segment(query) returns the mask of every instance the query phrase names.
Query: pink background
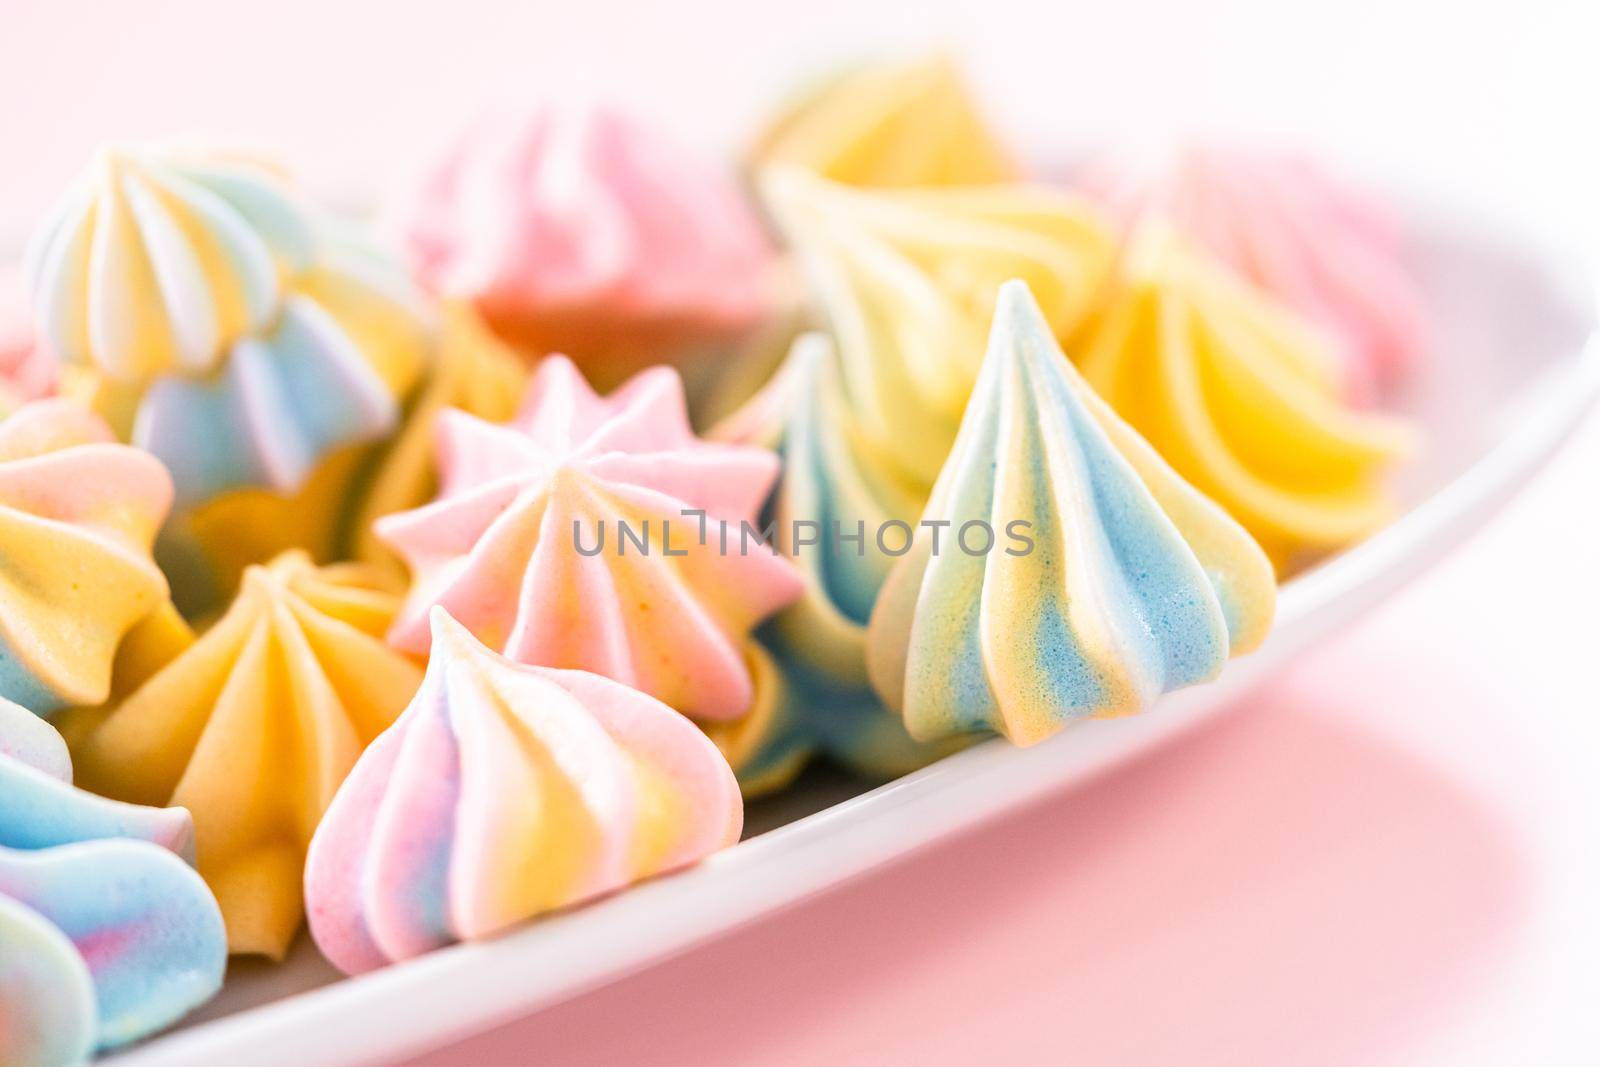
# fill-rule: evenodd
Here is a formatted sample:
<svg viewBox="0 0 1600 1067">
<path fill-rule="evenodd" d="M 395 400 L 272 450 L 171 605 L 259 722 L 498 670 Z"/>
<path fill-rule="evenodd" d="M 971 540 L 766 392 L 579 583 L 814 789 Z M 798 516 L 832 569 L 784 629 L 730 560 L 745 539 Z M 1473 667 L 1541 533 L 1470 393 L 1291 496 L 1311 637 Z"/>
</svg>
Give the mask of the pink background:
<svg viewBox="0 0 1600 1067">
<path fill-rule="evenodd" d="M 1593 423 L 1507 515 L 1420 583 L 1295 669 L 1220 725 L 1090 786 L 1060 796 L 662 966 L 420 1062 L 700 1063 L 1035 1062 L 1226 1064 L 1600 1062 L 1600 701 L 1596 697 L 1600 423 Z M 1361 166 L 1494 197 L 1510 209 L 1551 217 L 1600 248 L 1600 148 L 1591 107 L 1600 96 L 1594 5 L 1543 0 L 1507 7 L 1427 0 L 1359 0 L 1312 6 L 1253 0 L 1105 5 L 807 3 L 519 4 L 458 0 L 431 10 L 390 3 L 0 0 L 0 234 L 20 233 L 102 140 L 204 131 L 263 147 L 323 190 L 362 194 L 405 170 L 480 103 L 499 96 L 594 86 L 664 117 L 688 140 L 725 149 L 810 62 L 935 42 L 958 45 L 1004 121 L 1030 143 L 1171 126 L 1257 131 L 1321 143 Z"/>
</svg>

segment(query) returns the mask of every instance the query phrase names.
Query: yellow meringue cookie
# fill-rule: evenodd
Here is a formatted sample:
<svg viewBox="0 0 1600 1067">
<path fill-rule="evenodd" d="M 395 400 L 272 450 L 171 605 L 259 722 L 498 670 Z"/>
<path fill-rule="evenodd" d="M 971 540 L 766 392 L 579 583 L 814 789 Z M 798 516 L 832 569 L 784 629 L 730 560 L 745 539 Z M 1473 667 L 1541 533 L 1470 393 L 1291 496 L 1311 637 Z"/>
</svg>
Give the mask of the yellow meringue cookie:
<svg viewBox="0 0 1600 1067">
<path fill-rule="evenodd" d="M 1393 508 L 1381 480 L 1386 469 L 1411 449 L 1415 434 L 1399 419 L 1354 410 L 1344 404 L 1326 339 L 1293 314 L 1184 243 L 1166 226 L 1151 223 L 1135 234 L 1115 292 L 1070 351 L 1095 390 L 1188 481 L 1228 510 L 1260 543 L 1283 575 L 1318 555 L 1365 536 L 1388 520 Z"/>
<path fill-rule="evenodd" d="M 907 61 L 866 66 L 836 76 L 796 101 L 762 135 L 751 153 L 756 166 L 777 163 L 796 165 L 836 181 L 865 186 L 961 185 L 1010 181 L 1020 173 L 1013 159 L 984 121 L 954 60 L 938 54 Z"/>
<path fill-rule="evenodd" d="M 791 168 L 769 170 L 762 184 L 769 204 L 793 245 L 837 341 L 848 399 L 866 447 L 927 495 L 948 452 L 981 364 L 989 322 L 1000 284 L 1014 278 L 1026 281 L 1058 336 L 1068 335 L 1090 311 L 1108 278 L 1115 252 L 1112 230 L 1102 214 L 1086 201 L 1064 191 L 1026 185 L 885 191 L 852 189 Z"/>
<path fill-rule="evenodd" d="M 80 783 L 116 799 L 186 806 L 195 816 L 197 867 L 221 903 L 231 951 L 281 957 L 302 919 L 301 872 L 305 850 L 324 809 L 366 745 L 395 719 L 422 681 L 419 666 L 385 644 L 383 637 L 400 602 L 377 572 L 353 563 L 317 569 L 303 553 L 291 552 L 246 572 L 238 596 L 226 614 L 194 643 L 130 694 L 78 744 L 75 756 Z"/>
<path fill-rule="evenodd" d="M 469 304 L 456 302 L 442 308 L 440 339 L 436 359 L 425 383 L 406 414 L 401 430 L 380 456 L 356 516 L 351 539 L 355 558 L 391 568 L 399 579 L 406 577 L 403 565 L 372 533 L 372 523 L 378 518 L 420 506 L 433 498 L 437 490 L 434 429 L 440 411 L 449 406 L 492 422 L 503 422 L 514 416 L 529 374 L 526 362 L 489 330 Z"/>
</svg>

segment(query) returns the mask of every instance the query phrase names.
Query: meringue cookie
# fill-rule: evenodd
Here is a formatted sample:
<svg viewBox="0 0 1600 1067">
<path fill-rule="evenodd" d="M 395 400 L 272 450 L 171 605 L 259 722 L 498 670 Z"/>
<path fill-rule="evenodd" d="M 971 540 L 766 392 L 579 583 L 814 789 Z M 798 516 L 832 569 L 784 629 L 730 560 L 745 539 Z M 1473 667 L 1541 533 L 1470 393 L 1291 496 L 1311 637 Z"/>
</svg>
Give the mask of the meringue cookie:
<svg viewBox="0 0 1600 1067">
<path fill-rule="evenodd" d="M 774 252 L 733 180 L 627 115 L 604 106 L 553 105 L 483 117 L 434 168 L 403 214 L 406 239 L 418 275 L 441 295 L 472 301 L 496 332 L 534 356 L 556 351 L 570 355 L 601 388 L 608 388 L 650 363 L 676 360 L 745 336 L 771 311 Z"/>
<path fill-rule="evenodd" d="M 1116 250 L 1110 226 L 1088 202 L 1060 191 L 1026 185 L 937 190 L 856 190 L 789 168 L 767 172 L 762 186 L 769 204 L 792 243 L 840 348 L 846 395 L 868 449 L 926 494 L 948 452 L 976 377 L 996 290 L 1011 277 L 1031 284 L 1057 334 L 1064 337 L 1085 318 L 1108 279 Z"/>
<path fill-rule="evenodd" d="M 12 702 L 0 700 L 0 847 L 15 849 L 38 849 L 76 842 L 114 837 L 146 840 L 190 859 L 193 851 L 193 825 L 189 813 L 181 808 L 160 808 L 121 803 L 72 787 L 72 769 L 65 742 L 50 725 Z"/>
<path fill-rule="evenodd" d="M 279 309 L 285 276 L 308 267 L 315 243 L 303 212 L 277 174 L 251 161 L 223 156 L 113 148 L 100 151 L 86 176 L 67 193 L 33 239 L 26 259 L 41 329 L 49 346 L 65 361 L 92 364 L 114 381 L 141 384 L 163 374 L 202 374 L 215 368 L 231 343 L 268 325 Z"/>
<path fill-rule="evenodd" d="M 1381 481 L 1384 470 L 1410 451 L 1414 437 L 1407 423 L 1350 409 L 1342 403 L 1325 339 L 1291 313 L 1274 304 L 1213 261 L 1191 250 L 1169 229 L 1154 222 L 1135 236 L 1113 295 L 1074 347 L 1074 357 L 1089 382 L 1187 481 L 1219 503 L 1255 537 L 1283 573 L 1291 571 L 1317 555 L 1363 537 L 1388 521 L 1393 509 Z"/>
<path fill-rule="evenodd" d="M 727 720 L 745 714 L 754 694 L 740 648 L 753 625 L 800 595 L 800 583 L 791 566 L 760 541 L 755 518 L 779 469 L 777 457 L 762 449 L 709 443 L 696 438 L 688 423 L 680 378 L 670 367 L 645 371 L 605 398 L 595 395 L 569 360 L 551 356 L 537 370 L 517 418 L 500 426 L 448 408 L 437 422 L 441 494 L 429 505 L 378 520 L 377 535 L 408 562 L 415 583 L 389 637 L 394 646 L 420 655 L 429 648 L 428 610 L 440 604 L 482 641 L 520 663 L 589 670 L 634 686 L 698 720 Z"/>
<path fill-rule="evenodd" d="M 1015 161 L 985 122 L 954 61 L 942 54 L 906 61 L 863 66 L 829 79 L 785 109 L 758 141 L 751 155 L 756 167 L 777 163 L 796 165 L 833 180 L 859 186 L 980 185 L 1014 180 L 1020 173 Z"/>
<path fill-rule="evenodd" d="M 198 868 L 221 902 L 231 951 L 281 957 L 301 920 L 300 879 L 305 848 L 319 819 L 365 745 L 392 722 L 420 684 L 421 670 L 382 641 L 399 599 L 383 589 L 380 576 L 357 565 L 316 567 L 297 551 L 247 571 L 233 606 L 213 627 L 115 707 L 75 750 L 81 781 L 99 793 L 136 803 L 182 805 L 194 812 Z"/>
<path fill-rule="evenodd" d="M 221 986 L 226 956 L 222 919 L 206 886 L 188 865 L 166 850 L 144 841 L 107 839 L 70 844 L 31 852 L 0 847 L 0 1061 L 10 1064 L 80 1063 L 93 1048 L 111 1049 L 158 1031 L 214 995 Z"/>
<path fill-rule="evenodd" d="M 593 673 L 522 666 L 488 650 L 441 608 L 431 611 L 433 653 L 421 689 L 397 722 L 372 744 L 341 788 L 311 843 L 304 883 L 312 936 L 329 960 L 348 973 L 364 972 L 456 941 L 483 939 L 550 910 L 586 901 L 635 881 L 688 865 L 738 840 L 744 816 L 737 783 L 717 748 L 687 720 L 653 698 Z"/>
<path fill-rule="evenodd" d="M 1046 319 L 1024 283 L 1013 281 L 1002 287 L 983 370 L 956 441 L 907 554 L 898 561 L 873 609 L 866 656 L 873 683 L 888 705 L 901 710 L 911 736 L 924 740 L 987 727 L 1022 745 L 1040 741 L 1076 718 L 1140 712 L 1163 692 L 1210 679 L 1229 656 L 1249 651 L 1265 637 L 1273 612 L 1276 588 L 1269 561 L 1242 528 L 1172 471 L 1153 450 L 1107 408 L 1065 359 Z"/>
<path fill-rule="evenodd" d="M 357 559 L 396 569 L 397 577 L 404 578 L 403 566 L 371 530 L 375 519 L 426 504 L 436 494 L 438 486 L 434 441 L 440 413 L 450 407 L 492 422 L 502 422 L 514 416 L 528 377 L 525 362 L 488 330 L 471 306 L 457 302 L 444 306 L 438 353 L 424 386 L 408 411 L 403 426 L 381 456 L 354 523 L 354 553 Z"/>
<path fill-rule="evenodd" d="M 1368 403 L 1418 362 L 1426 347 L 1426 325 L 1420 288 L 1405 266 L 1398 228 L 1378 203 L 1338 182 L 1307 159 L 1267 152 L 1193 146 L 1154 158 L 1115 153 L 1091 162 L 1080 180 L 1087 191 L 1103 200 L 1132 227 L 1147 214 L 1163 217 L 1198 246 L 1326 331 L 1334 341 L 1347 397 Z"/>
<path fill-rule="evenodd" d="M 96 703 L 108 695 L 114 651 L 126 632 L 167 599 L 167 582 L 150 557 L 151 543 L 172 502 L 172 482 L 159 462 L 145 453 L 113 442 L 107 426 L 87 410 L 65 400 L 49 399 L 27 405 L 0 423 L 0 594 L 0 696 L 45 714 L 69 703 Z"/>
</svg>

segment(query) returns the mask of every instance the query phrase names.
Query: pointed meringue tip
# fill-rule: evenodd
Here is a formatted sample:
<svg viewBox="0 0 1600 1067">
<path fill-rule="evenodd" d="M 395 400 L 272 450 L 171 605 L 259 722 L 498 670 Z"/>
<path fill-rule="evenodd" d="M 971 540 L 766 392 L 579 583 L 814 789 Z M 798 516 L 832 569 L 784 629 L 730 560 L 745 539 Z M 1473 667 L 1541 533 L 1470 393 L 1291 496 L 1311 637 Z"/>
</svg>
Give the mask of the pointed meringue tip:
<svg viewBox="0 0 1600 1067">
<path fill-rule="evenodd" d="M 1004 327 L 1019 333 L 1043 330 L 1048 333 L 1049 329 L 1037 301 L 1026 282 L 1019 279 L 1012 279 L 1001 284 L 996 298 L 994 325 L 997 330 Z"/>
<path fill-rule="evenodd" d="M 443 645 L 459 649 L 470 646 L 484 647 L 470 631 L 452 616 L 446 608 L 441 605 L 436 604 L 429 609 L 429 623 L 432 647 L 436 651 Z"/>
</svg>

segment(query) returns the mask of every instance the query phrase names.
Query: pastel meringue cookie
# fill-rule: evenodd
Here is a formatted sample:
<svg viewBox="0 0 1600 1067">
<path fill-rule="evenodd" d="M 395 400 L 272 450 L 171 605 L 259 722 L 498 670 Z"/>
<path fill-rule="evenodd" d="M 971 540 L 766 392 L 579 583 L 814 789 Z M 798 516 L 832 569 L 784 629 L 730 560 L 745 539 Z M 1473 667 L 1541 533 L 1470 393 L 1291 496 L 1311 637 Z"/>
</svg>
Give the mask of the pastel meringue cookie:
<svg viewBox="0 0 1600 1067">
<path fill-rule="evenodd" d="M 1065 359 L 1042 312 L 1023 282 L 1010 282 L 1001 291 L 984 367 L 957 440 L 911 544 L 884 586 L 869 623 L 867 660 L 873 683 L 888 705 L 901 711 L 912 737 L 926 739 L 989 728 L 1024 746 L 1045 739 L 1075 719 L 1141 712 L 1164 692 L 1211 679 L 1229 658 L 1258 646 L 1271 625 L 1276 587 L 1269 561 L 1243 528 L 1188 484 L 1106 406 Z"/>
<path fill-rule="evenodd" d="M 1419 284 L 1407 267 L 1399 228 L 1384 206 L 1357 189 L 1344 185 L 1304 156 L 1214 146 L 1192 146 L 1158 154 L 1111 153 L 1091 161 L 1079 178 L 1086 191 L 1107 203 L 1130 227 L 1149 214 L 1162 217 L 1205 251 L 1327 332 L 1338 356 L 1345 393 L 1350 399 L 1369 403 L 1398 381 L 1424 357 L 1427 344 L 1426 312 Z"/>
<path fill-rule="evenodd" d="M 159 461 L 144 452 L 115 443 L 105 423 L 85 409 L 64 399 L 31 402 L 0 423 L 0 678 L 0 696 L 45 714 L 66 705 L 95 703 L 107 697 L 116 647 L 130 629 L 167 600 L 167 582 L 151 558 L 151 545 L 172 501 L 172 482 Z"/>
<path fill-rule="evenodd" d="M 1256 538 L 1283 574 L 1292 571 L 1320 555 L 1364 537 L 1389 521 L 1393 507 L 1383 482 L 1385 472 L 1414 448 L 1415 432 L 1402 420 L 1353 409 L 1343 399 L 1325 336 L 1187 244 L 1169 228 L 1153 223 L 1135 235 L 1114 292 L 1072 349 L 1087 381 L 1189 482 L 1221 505 Z"/>
<path fill-rule="evenodd" d="M 798 166 L 832 180 L 858 186 L 980 185 L 1013 181 L 1021 174 L 1015 159 L 986 122 L 956 63 L 947 55 L 937 54 L 904 61 L 862 65 L 827 79 L 783 109 L 758 140 L 750 155 L 755 168 L 775 163 Z"/>
<path fill-rule="evenodd" d="M 470 301 L 499 334 L 533 356 L 559 351 L 572 357 L 599 387 L 609 388 L 650 363 L 688 360 L 747 336 L 773 311 L 775 254 L 753 210 L 732 178 L 637 120 L 606 105 L 554 103 L 484 116 L 439 160 L 400 215 L 413 265 L 426 284 L 445 297 Z"/>
<path fill-rule="evenodd" d="M 106 838 L 26 852 L 0 846 L 0 1060 L 8 1064 L 49 1065 L 82 1062 L 93 1049 L 110 1050 L 160 1030 L 212 997 L 220 989 L 226 960 L 223 924 L 215 901 L 195 871 L 171 852 L 145 841 Z"/>
<path fill-rule="evenodd" d="M 437 421 L 441 493 L 422 508 L 381 518 L 374 529 L 407 562 L 415 581 L 389 638 L 397 648 L 420 655 L 430 649 L 430 609 L 440 604 L 487 645 L 519 662 L 591 671 L 633 686 L 698 720 L 731 720 L 748 712 L 754 692 L 741 649 L 753 626 L 800 595 L 801 583 L 792 566 L 761 541 L 757 515 L 778 473 L 778 457 L 764 449 L 707 442 L 696 438 L 688 423 L 680 378 L 665 366 L 643 372 L 606 397 L 595 394 L 568 360 L 550 356 L 535 373 L 517 417 L 499 425 L 451 409 Z"/>
<path fill-rule="evenodd" d="M 286 547 L 306 547 L 324 559 L 336 554 L 366 449 L 398 426 L 402 405 L 432 355 L 431 309 L 397 264 L 299 195 L 276 171 L 256 161 L 215 152 L 152 148 L 105 152 L 35 235 L 28 261 L 35 311 L 47 344 L 64 362 L 62 390 L 104 415 L 119 437 L 158 456 L 173 474 L 178 506 L 160 549 L 181 607 L 196 615 L 227 601 L 244 564 L 263 561 Z"/>
<path fill-rule="evenodd" d="M 379 573 L 357 565 L 314 566 L 304 553 L 287 553 L 267 565 L 249 568 L 233 605 L 213 626 L 108 712 L 75 748 L 79 779 L 87 788 L 133 803 L 182 805 L 194 813 L 197 868 L 221 903 L 231 951 L 281 958 L 302 919 L 300 884 L 305 849 L 323 812 L 365 746 L 394 720 L 420 684 L 421 670 L 382 640 L 399 602 Z"/>
<path fill-rule="evenodd" d="M 1004 281 L 1019 277 L 1031 285 L 1059 337 L 1073 332 L 1103 294 L 1116 254 L 1112 226 L 1090 202 L 1061 190 L 1021 185 L 950 189 L 857 190 L 787 167 L 766 172 L 762 185 L 766 200 L 791 243 L 839 348 L 845 395 L 859 426 L 862 446 L 926 495 L 953 440 L 977 374 L 997 290 Z"/>
<path fill-rule="evenodd" d="M 34 327 L 25 278 L 19 270 L 0 268 L 0 417 L 8 415 L 28 401 L 44 398 L 55 392 L 58 376 L 55 358 L 40 340 Z"/>
<path fill-rule="evenodd" d="M 145 840 L 188 858 L 193 854 L 193 824 L 189 813 L 181 808 L 159 808 L 116 802 L 73 787 L 68 746 L 52 726 L 10 701 L 0 701 L 0 847 L 15 849 L 41 849 L 75 842 L 116 837 Z"/>
<path fill-rule="evenodd" d="M 232 343 L 268 327 L 279 312 L 287 278 L 311 266 L 316 242 L 306 216 L 279 174 L 254 161 L 215 153 L 110 147 L 98 153 L 85 176 L 72 186 L 34 235 L 26 259 L 41 333 L 52 350 L 65 361 L 93 366 L 114 381 L 139 385 L 161 376 L 202 374 L 217 368 Z"/>
<path fill-rule="evenodd" d="M 434 440 L 440 414 L 449 407 L 492 422 L 504 422 L 515 414 L 529 377 L 526 363 L 488 329 L 471 305 L 455 301 L 442 308 L 438 352 L 425 383 L 408 409 L 402 427 L 380 456 L 353 525 L 353 552 L 357 559 L 394 569 L 403 580 L 404 566 L 379 540 L 371 527 L 378 518 L 424 505 L 438 493 L 438 480 Z"/>
<path fill-rule="evenodd" d="M 328 959 L 346 973 L 361 973 L 455 942 L 482 939 L 552 910 L 583 902 L 641 879 L 683 867 L 737 841 L 744 821 L 738 785 L 727 763 L 709 739 L 673 709 L 627 686 L 587 672 L 523 666 L 489 650 L 439 607 L 430 614 L 433 651 L 422 687 L 404 713 L 366 752 L 335 799 L 310 846 L 305 879 L 306 905 L 313 937 Z"/>
</svg>

